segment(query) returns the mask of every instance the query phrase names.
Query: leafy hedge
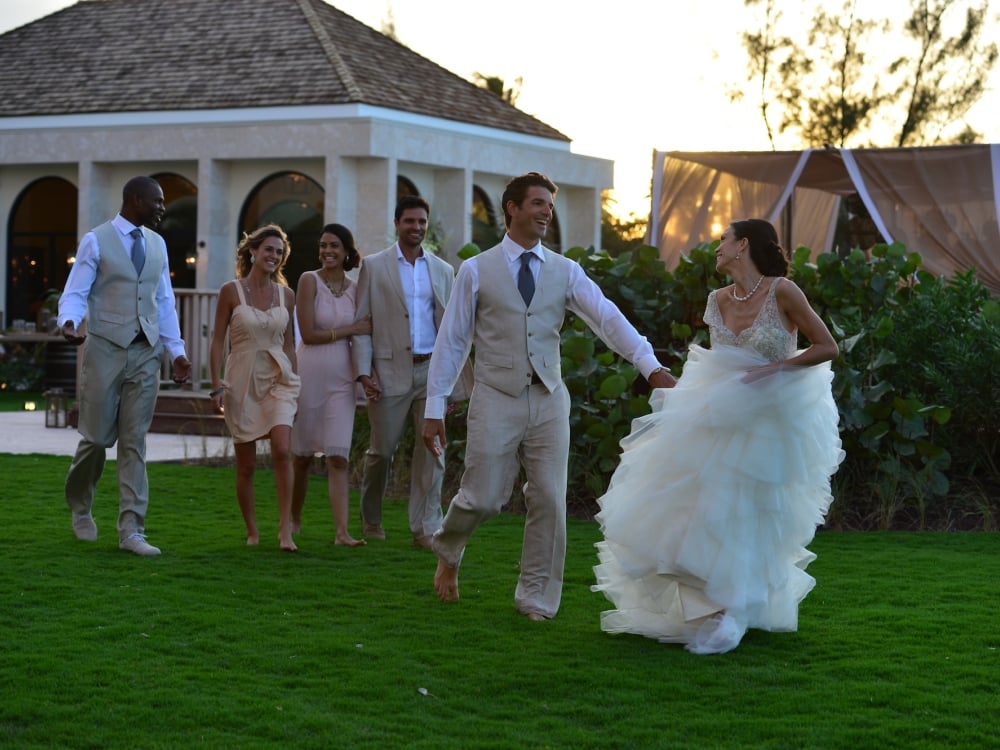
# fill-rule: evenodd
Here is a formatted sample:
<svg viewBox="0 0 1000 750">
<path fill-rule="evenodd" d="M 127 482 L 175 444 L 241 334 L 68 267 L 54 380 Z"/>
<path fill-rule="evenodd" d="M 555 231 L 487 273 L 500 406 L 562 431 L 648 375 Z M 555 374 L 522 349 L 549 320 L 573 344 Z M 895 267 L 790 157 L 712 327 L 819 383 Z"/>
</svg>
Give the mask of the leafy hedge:
<svg viewBox="0 0 1000 750">
<path fill-rule="evenodd" d="M 796 249 L 788 276 L 802 288 L 839 343 L 842 352 L 834 364 L 834 395 L 841 417 L 841 436 L 847 456 L 834 480 L 835 501 L 828 519 L 829 527 L 860 529 L 997 529 L 1000 525 L 1000 305 L 970 273 L 940 279 L 922 268 L 920 256 L 897 244 L 875 246 L 869 254 L 856 250 L 845 257 L 825 253 L 811 263 L 807 248 Z M 577 516 L 591 516 L 620 458 L 619 440 L 627 434 L 633 419 L 649 412 L 647 383 L 631 365 L 609 351 L 581 320 L 569 314 L 562 333 L 563 377 L 572 398 L 569 509 Z M 708 344 L 708 330 L 702 319 L 708 292 L 729 282 L 715 270 L 714 243 L 695 246 L 671 273 L 654 247 L 644 246 L 618 257 L 577 247 L 567 251 L 653 345 L 663 363 L 680 375 L 690 343 Z M 448 416 L 446 498 L 456 489 L 464 461 L 464 404 Z M 405 496 L 412 436 L 409 430 L 400 448 L 391 491 Z M 358 482 L 367 440 L 367 421 L 359 412 L 352 455 L 353 479 Z M 508 507 L 519 508 L 522 499 L 516 493 Z M 478 251 L 470 245 L 463 258 Z"/>
<path fill-rule="evenodd" d="M 869 255 L 857 249 L 845 257 L 825 253 L 811 263 L 806 247 L 795 251 L 789 275 L 805 292 L 838 341 L 842 353 L 834 363 L 834 394 L 841 416 L 841 436 L 848 456 L 834 480 L 835 499 L 828 525 L 853 528 L 997 528 L 1000 497 L 1000 307 L 971 272 L 941 279 L 922 268 L 920 256 L 897 244 L 875 246 Z M 708 292 L 729 283 L 715 271 L 714 243 L 696 246 L 671 274 L 652 246 L 618 258 L 578 248 L 568 251 L 649 340 L 676 375 L 681 371 L 689 343 L 706 343 L 709 334 L 701 317 Z M 647 412 L 645 383 L 635 370 L 609 351 L 581 322 L 571 315 L 563 334 L 563 371 L 573 400 L 570 498 L 577 513 L 591 513 L 619 458 L 618 441 L 627 433 L 632 419 Z"/>
</svg>

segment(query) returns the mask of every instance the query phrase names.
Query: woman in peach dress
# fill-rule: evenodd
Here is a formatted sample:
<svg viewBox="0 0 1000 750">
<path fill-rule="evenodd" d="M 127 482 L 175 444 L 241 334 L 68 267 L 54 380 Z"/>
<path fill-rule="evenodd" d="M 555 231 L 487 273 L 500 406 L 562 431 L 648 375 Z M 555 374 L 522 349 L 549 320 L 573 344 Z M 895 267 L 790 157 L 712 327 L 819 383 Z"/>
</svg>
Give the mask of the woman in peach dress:
<svg viewBox="0 0 1000 750">
<path fill-rule="evenodd" d="M 286 233 L 277 225 L 266 225 L 245 236 L 237 248 L 236 279 L 226 282 L 220 289 L 210 352 L 211 396 L 214 405 L 222 410 L 234 443 L 237 497 L 246 526 L 246 544 L 255 546 L 259 541 L 255 510 L 254 476 L 257 459 L 257 440 L 270 440 L 279 510 L 278 538 L 281 549 L 292 552 L 297 549 L 292 537 L 291 514 L 293 475 L 290 447 L 290 439 L 300 386 L 296 363 L 292 322 L 296 294 L 288 286 L 282 271 L 291 250 Z M 230 349 L 221 370 L 228 333 Z"/>
</svg>

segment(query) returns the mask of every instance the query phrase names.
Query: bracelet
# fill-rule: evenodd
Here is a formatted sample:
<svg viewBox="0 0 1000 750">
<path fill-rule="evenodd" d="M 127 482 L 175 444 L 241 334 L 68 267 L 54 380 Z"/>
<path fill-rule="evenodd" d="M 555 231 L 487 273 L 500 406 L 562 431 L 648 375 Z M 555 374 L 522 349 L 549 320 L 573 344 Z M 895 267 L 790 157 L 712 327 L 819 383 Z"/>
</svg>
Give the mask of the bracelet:
<svg viewBox="0 0 1000 750">
<path fill-rule="evenodd" d="M 650 377 L 659 372 L 663 372 L 672 375 L 669 370 L 665 367 L 659 366 L 650 371 L 649 375 Z"/>
<path fill-rule="evenodd" d="M 214 389 L 209 392 L 210 398 L 214 398 L 219 395 L 223 393 L 225 389 L 223 385 L 219 387 Z"/>
<path fill-rule="evenodd" d="M 331 329 L 330 334 L 331 332 L 331 343 L 336 342 L 337 338 L 336 331 L 336 329 Z"/>
</svg>

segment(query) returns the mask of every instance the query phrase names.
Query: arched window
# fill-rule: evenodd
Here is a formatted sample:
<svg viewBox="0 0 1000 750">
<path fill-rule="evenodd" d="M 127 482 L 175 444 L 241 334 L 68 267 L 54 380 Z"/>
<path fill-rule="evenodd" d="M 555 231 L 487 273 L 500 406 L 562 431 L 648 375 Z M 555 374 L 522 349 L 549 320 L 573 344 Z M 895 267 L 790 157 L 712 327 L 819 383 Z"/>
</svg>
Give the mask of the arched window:
<svg viewBox="0 0 1000 750">
<path fill-rule="evenodd" d="M 8 263 L 5 326 L 15 319 L 37 322 L 38 315 L 51 292 L 60 292 L 64 287 L 77 246 L 78 190 L 73 184 L 59 177 L 43 177 L 29 184 L 14 201 L 8 226 Z"/>
<path fill-rule="evenodd" d="M 194 184 L 182 176 L 172 173 L 152 174 L 163 190 L 166 210 L 163 218 L 157 230 L 164 238 L 167 246 L 172 284 L 174 288 L 188 289 L 196 286 L 197 238 L 197 189 Z"/>
<path fill-rule="evenodd" d="M 472 194 L 472 240 L 481 250 L 485 250 L 496 245 L 502 240 L 504 233 L 503 223 L 498 223 L 496 213 L 486 192 L 477 185 L 473 185 Z"/>
<path fill-rule="evenodd" d="M 419 196 L 420 193 L 416 186 L 411 180 L 406 177 L 401 175 L 397 175 L 396 203 L 398 203 L 402 198 L 412 196 Z M 395 205 L 391 208 L 395 211 Z"/>
<path fill-rule="evenodd" d="M 318 266 L 318 239 L 323 226 L 324 194 L 323 188 L 311 178 L 296 172 L 283 172 L 271 176 L 258 183 L 250 193 L 241 212 L 239 226 L 241 234 L 248 233 L 265 224 L 278 224 L 288 236 L 291 247 L 291 253 L 283 271 L 290 285 L 295 288 L 302 273 Z"/>
<path fill-rule="evenodd" d="M 556 252 L 562 252 L 561 233 L 557 212 L 553 210 L 551 220 L 549 224 L 545 235 L 542 239 L 542 244 L 546 247 Z"/>
</svg>

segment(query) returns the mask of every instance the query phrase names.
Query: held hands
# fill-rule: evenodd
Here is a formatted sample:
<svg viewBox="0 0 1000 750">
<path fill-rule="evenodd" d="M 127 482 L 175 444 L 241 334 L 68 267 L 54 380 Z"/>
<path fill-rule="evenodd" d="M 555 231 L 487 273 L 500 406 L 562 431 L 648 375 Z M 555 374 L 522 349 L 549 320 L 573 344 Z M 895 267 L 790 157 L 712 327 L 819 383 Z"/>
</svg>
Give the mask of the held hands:
<svg viewBox="0 0 1000 750">
<path fill-rule="evenodd" d="M 66 341 L 77 346 L 81 345 L 84 341 L 86 337 L 86 334 L 81 334 L 77 331 L 75 323 L 71 320 L 69 320 L 62 326 L 62 334 Z"/>
<path fill-rule="evenodd" d="M 372 376 L 363 375 L 358 378 L 361 383 L 367 400 L 374 402 L 376 402 L 380 399 L 381 393 L 381 389 L 376 378 Z"/>
<path fill-rule="evenodd" d="M 447 443 L 446 438 L 445 424 L 443 419 L 425 419 L 423 424 L 422 433 L 422 438 L 425 446 L 434 456 L 441 456 Z"/>
</svg>

